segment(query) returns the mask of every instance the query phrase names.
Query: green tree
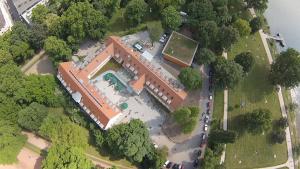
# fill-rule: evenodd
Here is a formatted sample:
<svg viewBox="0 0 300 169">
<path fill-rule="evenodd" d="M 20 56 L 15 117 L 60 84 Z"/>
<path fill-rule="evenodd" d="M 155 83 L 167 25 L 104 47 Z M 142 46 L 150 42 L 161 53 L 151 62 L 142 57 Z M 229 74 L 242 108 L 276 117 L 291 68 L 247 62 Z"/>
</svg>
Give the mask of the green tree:
<svg viewBox="0 0 300 169">
<path fill-rule="evenodd" d="M 228 130 L 230 131 L 218 130 L 214 130 L 210 133 L 209 138 L 210 140 L 215 143 L 226 143 L 224 144 L 230 143 L 234 143 L 237 137 L 237 136 L 236 132 L 232 131 Z"/>
<path fill-rule="evenodd" d="M 154 42 L 158 42 L 160 38 L 163 33 L 163 30 L 162 25 L 160 21 L 152 21 L 154 22 L 149 22 L 147 23 L 147 27 L 149 34 L 152 44 L 152 47 Z"/>
<path fill-rule="evenodd" d="M 27 107 L 18 112 L 18 123 L 21 127 L 31 131 L 38 132 L 39 128 L 41 125 L 44 119 L 47 115 L 48 111 L 46 107 L 40 104 L 33 102 Z"/>
<path fill-rule="evenodd" d="M 44 5 L 37 5 L 32 11 L 31 20 L 35 23 L 39 24 L 43 24 L 46 18 L 47 14 L 51 13 L 50 12 L 50 10 Z"/>
<path fill-rule="evenodd" d="M 49 36 L 45 41 L 44 47 L 45 51 L 49 54 L 51 58 L 57 66 L 57 63 L 60 61 L 67 61 L 72 54 L 72 52 L 71 50 L 66 43 L 66 42 L 54 36 Z"/>
<path fill-rule="evenodd" d="M 194 27 L 196 27 L 200 22 L 209 20 L 210 21 L 214 21 L 216 18 L 216 13 L 213 8 L 213 6 L 210 0 L 199 0 L 195 1 L 192 1 L 192 2 L 188 4 L 188 14 L 189 12 L 188 22 Z"/>
<path fill-rule="evenodd" d="M 92 0 L 92 3 L 94 7 L 98 10 L 99 10 L 105 15 L 109 17 L 111 17 L 116 11 L 120 6 L 121 0 Z"/>
<path fill-rule="evenodd" d="M 227 88 L 231 88 L 231 89 L 237 85 L 242 78 L 243 74 L 243 68 L 238 64 L 233 61 L 229 60 L 226 60 L 226 59 L 222 57 L 218 57 L 214 63 L 213 64 L 213 74 L 214 72 L 213 79 L 213 84 L 218 88 L 223 89 Z"/>
<path fill-rule="evenodd" d="M 202 84 L 202 80 L 201 77 L 200 72 L 195 69 L 189 68 L 189 67 L 181 70 L 179 75 L 178 76 L 178 77 L 180 81 L 188 90 L 192 90 L 196 89 L 201 88 Z"/>
<path fill-rule="evenodd" d="M 34 52 L 31 48 L 29 44 L 29 43 L 22 41 L 16 41 L 15 43 L 11 45 L 10 49 L 10 53 L 11 53 L 13 57 L 15 62 L 19 64 L 23 63 L 24 61 L 32 56 L 33 56 Z"/>
<path fill-rule="evenodd" d="M 281 117 L 277 122 L 277 126 L 282 129 L 286 129 L 284 128 L 288 127 L 288 119 L 285 117 Z"/>
<path fill-rule="evenodd" d="M 267 7 L 268 0 L 245 0 L 247 3 L 248 7 L 250 7 L 260 11 L 263 11 L 268 8 Z"/>
<path fill-rule="evenodd" d="M 175 7 L 171 6 L 168 7 L 164 9 L 163 8 L 162 15 L 162 22 L 164 27 L 171 30 L 177 30 L 180 25 L 181 25 L 182 21 L 180 14 L 176 9 Z"/>
<path fill-rule="evenodd" d="M 239 31 L 239 35 L 244 36 L 246 36 L 250 34 L 251 32 L 251 28 L 248 21 L 241 19 L 236 20 L 233 24 L 233 27 L 237 29 Z"/>
<path fill-rule="evenodd" d="M 124 14 L 125 19 L 129 22 L 130 25 L 135 26 L 141 23 L 142 21 L 142 20 L 146 14 L 148 5 L 143 1 L 145 0 L 131 0 L 127 6 Z"/>
<path fill-rule="evenodd" d="M 0 164 L 11 164 L 17 162 L 17 156 L 21 150 L 21 149 L 24 145 L 26 141 L 26 137 L 25 136 L 21 134 L 21 130 L 20 129 L 16 124 L 6 120 L 0 118 Z"/>
<path fill-rule="evenodd" d="M 252 33 L 256 32 L 262 28 L 263 24 L 263 19 L 260 17 L 256 17 L 254 18 L 250 21 L 250 25 L 252 32 Z"/>
<path fill-rule="evenodd" d="M 173 116 L 177 124 L 178 124 L 181 126 L 183 134 L 184 133 L 191 133 L 194 129 L 196 127 L 199 115 L 199 111 L 200 111 L 198 107 L 183 107 L 173 112 Z"/>
<path fill-rule="evenodd" d="M 87 159 L 86 155 L 85 155 L 83 150 L 77 147 L 68 146 L 62 145 L 57 145 L 57 144 L 50 147 L 47 155 L 45 159 L 42 164 L 42 168 L 45 169 L 72 169 L 92 169 L 93 165 L 91 161 Z"/>
<path fill-rule="evenodd" d="M 255 109 L 257 110 L 253 110 L 253 112 L 245 114 L 244 118 L 244 122 L 247 130 L 252 133 L 261 133 L 264 131 L 268 130 L 271 126 L 272 119 L 271 118 L 271 113 L 269 110 L 265 109 Z"/>
<path fill-rule="evenodd" d="M 209 49 L 205 48 L 200 48 L 199 50 L 198 48 L 195 58 L 197 62 L 197 63 L 201 65 L 202 64 L 208 65 L 214 62 L 215 61 L 217 56 Z"/>
<path fill-rule="evenodd" d="M 279 56 L 276 59 L 274 63 L 272 63 L 271 68 L 270 75 L 269 77 L 272 84 L 276 85 L 280 85 L 289 88 L 294 87 L 298 85 L 300 81 L 300 53 L 297 51 L 293 49 L 290 48 L 285 51 L 281 52 Z"/>
<path fill-rule="evenodd" d="M 151 147 L 153 147 L 149 135 L 147 128 L 143 122 L 135 119 L 136 120 L 132 120 L 127 124 L 122 124 L 116 125 L 109 129 L 107 134 L 106 141 L 109 147 L 109 148 L 113 154 L 121 156 L 124 156 L 133 162 L 141 162 L 146 155 L 151 151 Z"/>
<path fill-rule="evenodd" d="M 47 37 L 48 35 L 48 31 L 46 25 L 38 24 L 33 24 L 31 28 L 32 32 L 31 37 L 30 35 L 30 39 L 29 41 L 32 47 L 36 50 L 40 50 L 44 45 L 44 41 Z"/>
<path fill-rule="evenodd" d="M 160 13 L 161 12 L 166 8 L 170 6 L 172 6 L 176 8 L 174 9 L 179 9 L 183 4 L 184 6 L 185 0 L 149 0 L 147 1 L 150 7 L 154 14 L 156 13 Z"/>
<path fill-rule="evenodd" d="M 278 130 L 280 131 L 273 131 L 271 134 L 271 141 L 274 143 L 282 144 L 285 140 L 286 136 L 286 133 L 282 130 Z"/>
<path fill-rule="evenodd" d="M 215 21 L 203 21 L 198 24 L 197 23 L 196 30 L 196 35 L 198 42 L 199 40 L 199 45 L 202 47 L 206 47 L 213 46 L 215 43 L 218 31 L 218 27 Z"/>
<path fill-rule="evenodd" d="M 226 27 L 227 26 L 222 26 L 219 30 L 217 37 L 218 37 L 218 40 L 220 47 L 227 49 L 229 49 L 233 43 L 235 43 L 239 38 L 239 32 L 234 28 L 230 26 Z"/>
<path fill-rule="evenodd" d="M 88 138 L 88 131 L 82 127 L 79 126 L 71 122 L 70 121 L 66 116 L 60 113 L 57 112 L 53 112 L 48 114 L 48 115 L 44 120 L 39 130 L 41 135 L 47 138 L 48 138 L 55 144 L 78 147 L 83 149 L 87 148 Z"/>
<path fill-rule="evenodd" d="M 234 61 L 243 67 L 243 71 L 246 73 L 250 72 L 250 71 L 252 68 L 255 62 L 255 60 L 253 54 L 250 52 L 243 52 L 235 56 Z"/>
<path fill-rule="evenodd" d="M 214 155 L 213 151 L 211 149 L 207 148 L 205 152 L 205 154 L 204 158 L 201 163 L 201 168 L 206 169 L 215 169 L 216 166 L 219 165 L 219 161 L 218 157 Z"/>
<path fill-rule="evenodd" d="M 141 164 L 141 167 L 144 169 L 154 169 L 161 168 L 166 161 L 167 160 L 168 152 L 168 148 L 166 147 L 164 147 L 156 149 L 153 146 L 151 149 L 151 152 L 146 155 L 143 160 Z"/>
<path fill-rule="evenodd" d="M 3 64 L 4 65 L 13 60 L 13 59 L 10 53 L 6 50 L 0 49 L 0 68 Z"/>
</svg>

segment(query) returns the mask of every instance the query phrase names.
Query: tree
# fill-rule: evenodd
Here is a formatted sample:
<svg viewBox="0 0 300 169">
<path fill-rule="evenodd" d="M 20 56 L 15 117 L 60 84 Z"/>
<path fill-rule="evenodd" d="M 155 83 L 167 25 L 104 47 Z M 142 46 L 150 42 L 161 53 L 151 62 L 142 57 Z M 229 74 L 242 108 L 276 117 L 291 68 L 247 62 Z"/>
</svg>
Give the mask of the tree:
<svg viewBox="0 0 300 169">
<path fill-rule="evenodd" d="M 12 61 L 13 59 L 10 53 L 6 50 L 0 49 L 0 67 L 3 65 L 7 64 L 7 63 Z"/>
<path fill-rule="evenodd" d="M 168 148 L 166 147 L 164 147 L 157 149 L 153 147 L 151 150 L 151 152 L 146 155 L 143 160 L 141 164 L 141 167 L 144 169 L 154 169 L 161 168 L 166 161 L 167 160 L 168 152 Z"/>
<path fill-rule="evenodd" d="M 202 64 L 208 65 L 215 61 L 217 56 L 209 49 L 205 48 L 200 48 L 199 50 L 198 48 L 195 58 L 197 62 L 197 63 L 201 65 Z"/>
<path fill-rule="evenodd" d="M 52 60 L 57 64 L 57 62 L 62 61 L 67 61 L 72 54 L 72 52 L 71 50 L 66 43 L 66 42 L 54 36 L 49 36 L 45 41 L 44 47 L 45 51 L 49 54 Z"/>
<path fill-rule="evenodd" d="M 104 37 L 106 31 L 107 25 L 107 18 L 99 11 L 93 8 L 93 7 L 90 3 L 86 2 L 80 2 L 76 3 L 72 3 L 72 4 L 63 14 L 61 18 L 62 27 L 58 27 L 61 29 L 60 32 L 61 33 L 60 37 L 66 40 L 70 43 L 72 42 L 72 44 L 77 43 L 81 41 L 87 37 L 98 40 Z"/>
<path fill-rule="evenodd" d="M 214 10 L 213 11 L 213 6 L 210 0 L 196 0 L 198 1 L 193 1 L 189 4 L 188 5 L 188 14 L 189 12 L 188 18 L 188 22 L 192 25 L 190 26 L 196 27 L 200 22 L 205 21 L 214 21 L 216 17 L 216 14 Z"/>
<path fill-rule="evenodd" d="M 34 52 L 31 48 L 29 44 L 29 43 L 22 41 L 17 41 L 12 45 L 11 45 L 10 49 L 10 53 L 11 53 L 13 57 L 15 62 L 19 64 L 23 63 L 26 59 L 30 58 L 34 53 Z"/>
<path fill-rule="evenodd" d="M 146 155 L 150 152 L 151 152 L 151 147 L 153 148 L 149 135 L 147 128 L 143 122 L 139 120 L 136 119 L 132 120 L 127 124 L 122 124 L 116 125 L 109 129 L 107 134 L 106 141 L 108 145 L 109 148 L 113 154 L 120 156 L 124 156 L 133 162 L 137 162 L 140 163 Z"/>
<path fill-rule="evenodd" d="M 135 26 L 141 23 L 147 11 L 147 4 L 143 1 L 145 0 L 131 0 L 127 6 L 124 14 L 125 19 L 129 22 L 130 25 Z"/>
<path fill-rule="evenodd" d="M 180 81 L 188 90 L 192 90 L 196 89 L 201 88 L 202 84 L 202 82 L 200 72 L 199 72 L 195 69 L 191 68 L 187 67 L 189 68 L 183 68 L 178 76 L 178 77 Z"/>
<path fill-rule="evenodd" d="M 239 35 L 244 36 L 246 36 L 250 34 L 251 32 L 251 28 L 248 21 L 241 19 L 236 20 L 233 24 L 233 27 L 237 29 L 239 31 Z"/>
<path fill-rule="evenodd" d="M 205 155 L 203 161 L 201 163 L 201 168 L 206 169 L 215 169 L 215 167 L 219 164 L 219 160 L 217 156 L 215 156 L 212 150 L 208 148 L 207 148 L 205 152 Z"/>
<path fill-rule="evenodd" d="M 236 132 L 232 131 L 228 130 L 230 131 L 218 130 L 213 130 L 209 136 L 212 142 L 217 143 L 226 143 L 224 144 L 230 143 L 234 143 L 237 137 L 237 136 Z"/>
<path fill-rule="evenodd" d="M 21 150 L 21 149 L 24 145 L 26 141 L 26 137 L 25 136 L 21 134 L 21 131 L 19 127 L 14 123 L 0 118 L 0 164 L 11 164 L 17 162 L 17 156 Z"/>
<path fill-rule="evenodd" d="M 41 125 L 44 119 L 47 115 L 48 111 L 46 107 L 37 103 L 33 102 L 27 107 L 18 112 L 18 123 L 21 127 L 31 131 L 38 132 L 39 128 Z"/>
<path fill-rule="evenodd" d="M 268 8 L 267 7 L 268 0 L 246 0 L 248 7 L 253 8 L 257 10 L 263 11 Z"/>
<path fill-rule="evenodd" d="M 198 24 L 197 23 L 196 30 L 196 37 L 199 42 L 199 45 L 202 47 L 208 47 L 214 45 L 214 43 L 215 43 L 218 31 L 218 27 L 215 21 L 203 21 Z"/>
<path fill-rule="evenodd" d="M 287 107 L 287 109 L 289 112 L 293 112 L 298 108 L 298 104 L 293 102 L 294 103 L 289 103 Z"/>
<path fill-rule="evenodd" d="M 154 42 L 158 42 L 160 38 L 163 33 L 163 30 L 162 25 L 160 21 L 152 21 L 154 22 L 149 22 L 147 23 L 147 27 L 149 34 L 152 44 L 152 47 Z"/>
<path fill-rule="evenodd" d="M 256 32 L 262 28 L 263 23 L 263 19 L 260 17 L 256 17 L 254 18 L 250 21 L 250 25 L 252 32 L 252 33 Z"/>
<path fill-rule="evenodd" d="M 191 133 L 194 129 L 197 124 L 198 119 L 199 115 L 199 111 L 200 111 L 198 107 L 183 107 L 173 112 L 173 116 L 177 124 L 179 124 L 182 129 L 182 132 L 185 133 Z"/>
<path fill-rule="evenodd" d="M 269 77 L 272 84 L 276 85 L 280 85 L 285 87 L 290 88 L 294 87 L 298 85 L 300 81 L 300 53 L 297 51 L 291 48 L 290 48 L 285 51 L 281 52 L 279 56 L 276 59 L 274 63 L 272 63 L 271 68 L 270 75 Z"/>
<path fill-rule="evenodd" d="M 288 119 L 285 117 L 281 117 L 277 122 L 277 126 L 282 129 L 286 129 L 284 128 L 288 127 Z"/>
<path fill-rule="evenodd" d="M 45 24 L 33 24 L 31 28 L 32 32 L 31 37 L 30 35 L 30 39 L 29 41 L 32 47 L 36 50 L 40 50 L 44 45 L 44 41 L 47 37 L 48 36 L 48 32 L 47 28 Z"/>
<path fill-rule="evenodd" d="M 109 17 L 111 17 L 120 6 L 121 0 L 92 0 L 92 3 L 95 8 L 95 9 L 99 10 L 105 15 Z"/>
<path fill-rule="evenodd" d="M 235 56 L 234 61 L 243 67 L 243 71 L 246 73 L 248 73 L 252 68 L 254 64 L 255 60 L 253 54 L 250 52 L 243 52 Z"/>
<path fill-rule="evenodd" d="M 226 60 L 226 59 L 222 57 L 218 57 L 214 63 L 212 68 L 213 70 L 213 83 L 216 87 L 221 89 L 230 88 L 232 89 L 235 85 L 237 85 L 242 78 L 243 74 L 243 71 L 241 66 L 233 61 L 229 60 Z"/>
<path fill-rule="evenodd" d="M 239 39 L 239 35 L 238 31 L 234 28 L 230 26 L 226 27 L 227 26 L 222 26 L 219 30 L 217 37 L 218 37 L 218 41 L 221 47 L 227 49 L 229 49 L 233 43 L 234 43 Z"/>
<path fill-rule="evenodd" d="M 31 102 L 35 102 L 49 106 L 55 106 L 59 105 L 60 100 L 55 91 L 56 89 L 56 85 L 55 78 L 51 75 L 43 75 L 45 76 L 37 75 L 29 75 L 24 78 L 24 87 L 19 89 L 18 96 L 17 94 L 18 100 L 19 102 L 23 104 L 30 104 Z"/>
<path fill-rule="evenodd" d="M 43 24 L 45 21 L 47 14 L 51 13 L 50 12 L 50 10 L 44 5 L 37 5 L 32 11 L 31 18 L 32 22 L 38 24 Z"/>
<path fill-rule="evenodd" d="M 280 130 L 281 131 L 273 131 L 271 134 L 271 141 L 274 143 L 282 144 L 285 140 L 286 134 L 284 131 Z"/>
<path fill-rule="evenodd" d="M 253 110 L 253 112 L 245 114 L 244 119 L 245 125 L 247 130 L 252 133 L 262 133 L 262 132 L 267 130 L 270 128 L 272 120 L 271 117 L 271 113 L 269 110 L 265 109 L 255 109 L 257 110 Z"/>
<path fill-rule="evenodd" d="M 72 146 L 77 147 L 85 149 L 87 147 L 88 143 L 88 131 L 82 127 L 79 126 L 69 121 L 69 119 L 64 115 L 60 113 L 58 113 L 52 112 L 54 113 L 49 113 L 47 117 L 44 119 L 43 123 L 40 128 L 40 134 L 45 137 L 51 139 L 52 143 L 56 144 L 69 146 L 74 147 Z"/>
<path fill-rule="evenodd" d="M 65 169 L 69 168 L 76 169 L 92 169 L 93 165 L 91 161 L 87 159 L 86 155 L 85 155 L 83 150 L 77 147 L 67 146 L 63 145 L 59 145 L 55 144 L 57 145 L 52 145 L 49 149 L 48 153 L 45 159 L 42 164 L 42 168 L 45 169 Z"/>
<path fill-rule="evenodd" d="M 147 2 L 149 5 L 154 14 L 156 13 L 160 13 L 161 12 L 166 8 L 170 6 L 176 7 L 174 8 L 176 9 L 180 9 L 181 6 L 185 4 L 185 0 L 147 0 Z"/>
<path fill-rule="evenodd" d="M 167 29 L 173 30 L 177 30 L 180 25 L 181 25 L 182 21 L 180 14 L 176 9 L 175 7 L 171 6 L 168 7 L 164 9 L 163 8 L 162 15 L 162 20 L 163 26 Z"/>
</svg>

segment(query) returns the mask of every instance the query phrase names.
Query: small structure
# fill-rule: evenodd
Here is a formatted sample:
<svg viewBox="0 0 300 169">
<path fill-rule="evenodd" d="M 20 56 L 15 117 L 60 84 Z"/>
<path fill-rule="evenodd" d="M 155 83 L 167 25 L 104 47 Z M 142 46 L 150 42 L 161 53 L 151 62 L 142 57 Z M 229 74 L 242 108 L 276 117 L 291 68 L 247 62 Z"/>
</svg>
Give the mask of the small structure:
<svg viewBox="0 0 300 169">
<path fill-rule="evenodd" d="M 192 62 L 198 47 L 198 42 L 184 35 L 177 32 L 173 31 L 167 43 L 162 52 L 164 56 L 165 59 L 178 65 L 182 67 L 186 67 L 191 66 Z"/>
<path fill-rule="evenodd" d="M 32 11 L 37 5 L 44 5 L 49 1 L 47 0 L 9 0 L 7 1 L 10 8 L 10 12 L 12 16 L 13 20 L 18 21 L 23 20 L 28 24 L 30 24 L 30 19 Z"/>
</svg>

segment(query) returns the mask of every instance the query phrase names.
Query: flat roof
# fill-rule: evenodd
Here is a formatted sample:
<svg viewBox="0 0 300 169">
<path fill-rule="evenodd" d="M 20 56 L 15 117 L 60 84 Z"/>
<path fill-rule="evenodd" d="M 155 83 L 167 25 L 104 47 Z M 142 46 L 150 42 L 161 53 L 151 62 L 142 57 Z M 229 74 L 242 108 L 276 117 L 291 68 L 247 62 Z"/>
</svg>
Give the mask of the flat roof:
<svg viewBox="0 0 300 169">
<path fill-rule="evenodd" d="M 167 43 L 164 48 L 162 54 L 170 56 L 185 63 L 190 64 L 192 63 L 193 59 L 198 47 L 198 42 L 184 35 L 177 32 L 173 31 Z"/>
<path fill-rule="evenodd" d="M 23 14 L 25 11 L 32 7 L 36 4 L 42 0 L 12 0 L 14 5 L 15 5 L 16 8 L 18 13 L 19 13 L 19 15 Z"/>
<path fill-rule="evenodd" d="M 1 10 L 0 11 L 0 29 L 2 29 L 5 25 L 5 20 Z"/>
</svg>

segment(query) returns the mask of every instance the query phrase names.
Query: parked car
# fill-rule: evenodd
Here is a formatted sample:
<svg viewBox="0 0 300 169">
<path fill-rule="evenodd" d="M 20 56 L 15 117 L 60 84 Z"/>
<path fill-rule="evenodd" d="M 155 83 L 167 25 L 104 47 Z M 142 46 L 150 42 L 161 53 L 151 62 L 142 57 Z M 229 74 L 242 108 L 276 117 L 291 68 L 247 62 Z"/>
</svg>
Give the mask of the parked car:
<svg viewBox="0 0 300 169">
<path fill-rule="evenodd" d="M 208 129 L 208 125 L 206 123 L 204 126 L 204 131 L 207 131 Z"/>
<path fill-rule="evenodd" d="M 209 95 L 209 100 L 212 100 L 213 98 L 213 96 L 211 95 Z"/>
<path fill-rule="evenodd" d="M 206 134 L 204 133 L 203 132 L 201 137 L 203 141 L 204 140 L 206 139 Z"/>
<path fill-rule="evenodd" d="M 207 104 L 207 108 L 210 108 L 210 104 L 211 106 L 210 102 L 207 102 L 206 106 Z"/>
<path fill-rule="evenodd" d="M 164 164 L 163 166 L 166 167 L 170 162 L 168 159 Z"/>
<path fill-rule="evenodd" d="M 193 167 L 196 168 L 199 164 L 199 159 L 195 159 L 193 162 Z"/>
<path fill-rule="evenodd" d="M 172 167 L 173 163 L 171 162 L 169 162 L 166 166 L 167 169 L 170 169 Z"/>
<path fill-rule="evenodd" d="M 211 69 L 209 72 L 209 76 L 211 77 L 213 73 Z"/>
<path fill-rule="evenodd" d="M 210 114 L 210 109 L 208 108 L 206 112 L 208 114 Z"/>
<path fill-rule="evenodd" d="M 200 157 L 202 153 L 202 151 L 200 149 L 197 153 L 197 157 Z"/>
<path fill-rule="evenodd" d="M 211 91 L 212 93 L 212 85 L 210 84 L 208 89 L 210 93 Z"/>
<path fill-rule="evenodd" d="M 140 52 L 143 52 L 143 47 L 140 43 L 136 42 L 133 46 L 133 48 Z"/>
<path fill-rule="evenodd" d="M 181 165 L 177 164 L 174 164 L 172 167 L 172 169 L 180 169 L 179 166 Z"/>
</svg>

